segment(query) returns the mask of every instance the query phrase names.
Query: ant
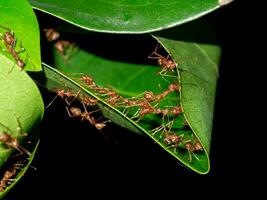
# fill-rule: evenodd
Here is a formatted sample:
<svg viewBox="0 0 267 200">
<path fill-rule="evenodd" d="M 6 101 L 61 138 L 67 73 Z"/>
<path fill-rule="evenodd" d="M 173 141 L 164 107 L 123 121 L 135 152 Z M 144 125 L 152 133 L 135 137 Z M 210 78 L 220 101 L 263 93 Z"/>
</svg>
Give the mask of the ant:
<svg viewBox="0 0 267 200">
<path fill-rule="evenodd" d="M 97 104 L 98 100 L 94 98 L 91 98 L 86 96 L 81 99 L 83 103 L 87 106 L 95 106 Z"/>
<path fill-rule="evenodd" d="M 164 141 L 169 147 L 173 147 L 175 152 L 176 152 L 176 150 L 179 144 L 182 143 L 182 142 L 184 135 L 178 135 L 173 132 L 167 131 L 165 127 L 164 128 L 164 132 L 163 130 L 164 137 Z"/>
<path fill-rule="evenodd" d="M 78 93 L 74 95 L 70 90 L 65 91 L 64 89 L 57 89 L 56 92 L 57 93 L 55 97 L 53 99 L 46 107 L 46 109 L 51 106 L 51 105 L 56 99 L 58 97 L 63 98 L 61 99 L 65 100 L 65 102 L 69 105 L 71 104 L 69 100 L 69 99 L 73 98 L 77 98 L 79 95 L 79 91 Z"/>
<path fill-rule="evenodd" d="M 104 122 L 98 123 L 92 115 L 91 117 L 91 114 L 100 110 L 100 109 L 90 112 L 88 112 L 84 104 L 83 103 L 84 109 L 86 111 L 82 112 L 80 108 L 74 107 L 69 107 L 71 108 L 66 107 L 67 112 L 70 118 L 71 117 L 81 117 L 81 120 L 84 121 L 84 120 L 88 121 L 91 125 L 96 126 L 94 127 L 98 130 L 102 130 L 106 125 L 106 122 Z"/>
<path fill-rule="evenodd" d="M 20 152 L 21 154 L 25 154 L 29 156 L 32 154 L 26 149 L 20 145 L 18 139 L 10 135 L 12 132 L 9 128 L 2 123 L 0 121 L 0 125 L 4 128 L 6 129 L 6 131 L 0 132 L 0 142 L 2 142 L 9 148 L 13 148 Z M 21 132 L 21 126 L 17 118 L 17 122 L 19 126 L 17 130 L 19 131 L 17 132 Z M 28 135 L 26 134 L 28 133 L 23 133 L 24 136 Z"/>
<path fill-rule="evenodd" d="M 3 192 L 4 190 L 10 182 L 11 178 L 16 175 L 17 171 L 17 167 L 11 167 L 13 168 L 9 169 L 6 171 L 5 172 L 1 180 L 0 181 L 0 192 Z"/>
<path fill-rule="evenodd" d="M 189 161 L 192 162 L 192 153 L 193 155 L 198 161 L 199 159 L 195 154 L 194 152 L 197 151 L 203 151 L 203 148 L 200 142 L 198 140 L 193 143 L 192 141 L 189 141 L 185 142 L 185 149 L 188 151 L 189 155 Z"/>
<path fill-rule="evenodd" d="M 162 75 L 163 75 L 167 73 L 167 71 L 175 72 L 174 71 L 174 70 L 176 66 L 176 64 L 170 59 L 170 55 L 169 54 L 166 58 L 158 53 L 157 52 L 159 47 L 159 43 L 154 50 L 148 57 L 150 59 L 157 59 L 157 63 L 162 67 L 162 70 L 158 73 Z"/>
<path fill-rule="evenodd" d="M 26 64 L 22 61 L 18 55 L 19 53 L 24 51 L 24 47 L 23 49 L 22 47 L 20 52 L 17 52 L 15 49 L 16 43 L 16 39 L 13 31 L 1 25 L 0 25 L 3 29 L 7 30 L 4 34 L 4 36 L 0 35 L 2 37 L 2 41 L 3 40 L 7 50 L 13 57 L 16 60 L 17 64 L 22 71 Z"/>
<path fill-rule="evenodd" d="M 87 75 L 82 75 L 84 76 L 81 76 L 80 80 L 84 82 L 89 88 L 94 89 L 97 87 L 94 81 L 93 82 L 93 78 Z"/>
<path fill-rule="evenodd" d="M 144 97 L 148 102 L 159 101 L 163 99 L 169 94 L 172 92 L 177 91 L 179 92 L 180 90 L 180 85 L 176 84 L 170 84 L 168 87 L 168 89 L 160 94 L 156 95 L 151 91 L 145 91 L 144 96 Z"/>
<path fill-rule="evenodd" d="M 169 148 L 174 148 L 175 153 L 177 148 L 178 147 L 180 143 L 181 144 L 184 137 L 184 135 L 178 135 L 173 132 L 171 132 L 171 128 L 173 124 L 173 122 L 170 122 L 164 125 L 164 124 L 152 130 L 152 135 L 155 135 L 156 133 L 161 131 L 161 136 L 162 134 L 164 138 L 163 140 Z M 167 130 L 166 126 L 169 126 L 169 130 Z"/>
<path fill-rule="evenodd" d="M 109 96 L 106 100 L 108 103 L 114 106 L 117 105 L 117 102 L 122 100 L 123 99 L 118 93 L 111 89 L 109 89 L 103 88 L 101 92 L 103 92 L 103 95 Z"/>
<path fill-rule="evenodd" d="M 68 60 L 71 55 L 72 53 L 73 55 L 76 45 L 76 44 L 66 40 L 59 40 L 54 44 L 56 45 L 54 45 L 59 54 L 62 56 L 65 61 Z"/>
</svg>

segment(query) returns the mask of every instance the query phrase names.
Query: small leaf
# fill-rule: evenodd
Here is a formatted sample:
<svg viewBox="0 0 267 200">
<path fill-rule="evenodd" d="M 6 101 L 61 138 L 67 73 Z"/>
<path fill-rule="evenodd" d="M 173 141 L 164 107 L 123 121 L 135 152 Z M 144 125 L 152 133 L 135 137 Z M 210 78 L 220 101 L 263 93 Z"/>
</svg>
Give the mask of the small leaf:
<svg viewBox="0 0 267 200">
<path fill-rule="evenodd" d="M 11 60 L 0 54 L 0 64 L 1 62 L 0 71 L 0 96 L 3 98 L 0 98 L 0 133 L 5 132 L 19 139 L 21 142 L 25 137 L 22 133 L 35 134 L 31 132 L 41 120 L 44 110 L 42 98 L 38 89 L 35 84 L 32 80 L 27 74 L 27 73 L 18 69 Z M 14 149 L 8 148 L 1 141 L 0 150 L 0 167 L 3 165 Z M 21 134 L 17 129 L 21 127 Z"/>
<path fill-rule="evenodd" d="M 16 48 L 15 46 L 16 51 L 22 51 L 22 48 L 26 49 L 17 55 L 26 63 L 25 70 L 32 71 L 38 71 L 42 70 L 41 68 L 40 45 L 39 27 L 34 13 L 28 1 L 24 0 L 11 0 L 13 1 L 0 0 L 0 11 L 1 9 L 0 16 L 0 36 L 7 32 L 7 31 L 12 32 L 13 30 L 16 40 Z M 4 42 L 0 37 L 0 54 L 4 54 L 4 55 L 9 57 L 13 62 L 16 62 L 9 52 L 3 52 L 3 49 L 7 51 L 5 48 Z"/>
<path fill-rule="evenodd" d="M 30 0 L 34 8 L 50 14 L 59 18 L 86 29 L 100 32 L 123 33 L 142 33 L 165 29 L 171 27 L 187 22 L 200 17 L 220 7 L 218 0 L 207 0 L 203 1 L 187 0 L 141 0 L 135 0 L 127 1 L 123 0 L 103 1 L 98 1 L 90 0 L 86 1 L 78 0 Z"/>
</svg>

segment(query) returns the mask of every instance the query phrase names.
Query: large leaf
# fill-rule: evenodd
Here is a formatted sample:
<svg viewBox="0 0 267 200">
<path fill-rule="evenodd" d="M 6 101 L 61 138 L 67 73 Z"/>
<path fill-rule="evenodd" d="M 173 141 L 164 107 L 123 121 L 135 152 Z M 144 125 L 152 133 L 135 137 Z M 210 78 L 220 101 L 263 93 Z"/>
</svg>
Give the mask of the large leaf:
<svg viewBox="0 0 267 200">
<path fill-rule="evenodd" d="M 28 76 L 26 72 L 18 70 L 20 68 L 15 67 L 13 62 L 4 56 L 0 54 L 0 64 L 1 62 L 0 71 L 0 113 L 0 130 L 1 134 L 4 132 L 9 134 L 21 141 L 23 139 L 25 139 L 25 134 L 22 133 L 34 134 L 33 129 L 40 121 L 42 117 L 44 110 L 42 98 L 38 89 L 32 79 Z M 0 167 L 4 164 L 14 149 L 8 148 L 1 141 L 0 148 Z M 20 127 L 22 131 L 18 131 Z"/>
<path fill-rule="evenodd" d="M 192 0 L 141 0 L 135 0 L 127 1 L 123 0 L 103 1 L 87 0 L 89 1 L 77 0 L 30 0 L 33 6 L 37 9 L 55 16 L 83 28 L 90 30 L 101 32 L 124 33 L 142 33 L 160 30 L 187 22 L 200 17 L 218 8 L 222 5 L 225 4 L 224 1 L 212 0 L 202 0 L 198 1 Z"/>
<path fill-rule="evenodd" d="M 16 51 L 21 51 L 23 46 L 25 50 L 19 54 L 19 57 L 26 63 L 25 70 L 34 71 L 40 71 L 41 69 L 40 46 L 39 29 L 37 21 L 34 13 L 30 5 L 27 0 L 11 0 L 13 1 L 0 0 L 0 33 L 3 35 L 6 31 L 13 32 L 16 39 L 17 39 L 16 44 Z M 3 50 L 6 50 L 3 41 L 0 41 L 0 54 L 3 54 L 8 57 L 14 62 L 15 62 L 14 58 L 7 52 L 3 52 Z"/>
</svg>

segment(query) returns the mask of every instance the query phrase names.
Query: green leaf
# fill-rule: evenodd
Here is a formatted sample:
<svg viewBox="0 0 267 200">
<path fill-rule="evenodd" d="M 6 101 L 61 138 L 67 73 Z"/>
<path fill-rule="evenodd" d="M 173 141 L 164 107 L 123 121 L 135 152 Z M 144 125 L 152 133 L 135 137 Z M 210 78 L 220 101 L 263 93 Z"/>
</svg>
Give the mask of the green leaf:
<svg viewBox="0 0 267 200">
<path fill-rule="evenodd" d="M 25 71 L 21 71 L 15 66 L 13 62 L 4 56 L 0 54 L 0 64 L 1 62 L 0 71 L 0 96 L 2 97 L 0 100 L 0 132 L 3 133 L 3 132 L 7 133 L 21 141 L 28 138 L 22 133 L 34 134 L 34 131 L 32 131 L 40 121 L 44 112 L 44 108 L 42 98 L 38 89 L 35 84 Z M 14 149 L 10 148 L 7 148 L 7 146 L 1 142 L 0 147 L 0 167 L 4 164 Z M 21 131 L 18 131 L 20 127 Z"/>
<path fill-rule="evenodd" d="M 7 187 L 5 189 L 3 192 L 0 192 L 0 199 L 1 199 L 9 192 L 10 192 L 11 188 L 12 190 L 14 186 L 22 179 L 24 175 L 31 165 L 32 162 L 34 158 L 39 145 L 39 141 L 40 143 L 39 139 L 36 143 L 35 147 L 27 161 L 27 162 L 19 171 L 16 176 L 15 180 Z"/>
<path fill-rule="evenodd" d="M 21 51 L 23 47 L 25 49 L 23 52 L 19 53 L 19 57 L 26 63 L 25 70 L 32 71 L 38 71 L 42 70 L 41 68 L 40 45 L 39 27 L 34 13 L 28 1 L 24 0 L 11 0 L 13 1 L 0 0 L 0 32 L 3 36 L 3 34 L 8 31 L 10 32 L 14 31 L 14 35 L 17 40 L 16 43 L 16 48 L 15 46 L 16 51 Z M 4 43 L 0 38 L 0 54 L 3 54 L 16 63 L 16 62 L 9 52 L 3 52 L 3 50 L 6 50 Z"/>
<path fill-rule="evenodd" d="M 52 15 L 69 22 L 75 25 L 89 30 L 101 32 L 122 33 L 142 33 L 165 29 L 171 27 L 187 22 L 200 17 L 220 7 L 222 5 L 216 0 L 203 0 L 199 1 L 191 0 L 135 0 L 127 1 L 123 0 L 103 1 L 98 1 L 90 0 L 86 1 L 78 0 L 30 0 L 34 8 Z"/>
<path fill-rule="evenodd" d="M 160 42 L 178 64 L 178 70 L 181 87 L 182 87 L 180 97 L 185 116 L 191 127 L 202 143 L 209 153 L 211 138 L 213 117 L 214 105 L 216 90 L 216 86 L 218 75 L 218 69 L 220 57 L 220 48 L 216 42 L 216 39 L 213 33 L 215 31 L 207 24 L 200 21 L 184 25 L 183 27 L 169 30 L 155 34 L 155 38 Z M 203 30 L 201 34 L 195 33 L 192 29 L 197 26 L 201 26 Z M 184 36 L 187 36 L 187 41 L 180 41 L 181 39 L 185 39 Z M 181 58 L 187 58 L 182 61 L 181 63 Z"/>
</svg>

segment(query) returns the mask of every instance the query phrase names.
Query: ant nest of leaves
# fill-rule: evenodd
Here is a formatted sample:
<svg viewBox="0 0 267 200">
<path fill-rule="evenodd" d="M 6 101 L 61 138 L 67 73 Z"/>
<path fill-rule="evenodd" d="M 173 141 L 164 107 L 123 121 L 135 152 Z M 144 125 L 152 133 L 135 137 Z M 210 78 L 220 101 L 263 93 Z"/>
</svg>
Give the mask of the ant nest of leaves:
<svg viewBox="0 0 267 200">
<path fill-rule="evenodd" d="M 187 122 L 184 118 L 182 108 L 178 102 L 173 106 L 161 106 L 162 102 L 170 95 L 177 95 L 181 91 L 181 87 L 177 82 L 177 76 L 174 70 L 176 65 L 169 55 L 166 58 L 158 53 L 158 44 L 155 49 L 148 58 L 157 60 L 157 62 L 161 67 L 161 71 L 158 73 L 168 84 L 167 88 L 162 92 L 157 94 L 148 90 L 135 97 L 129 97 L 129 98 L 121 96 L 117 91 L 109 87 L 102 87 L 95 83 L 94 79 L 91 76 L 83 74 L 79 79 L 80 83 L 87 88 L 99 98 L 108 104 L 120 110 L 125 115 L 129 117 L 137 123 L 141 122 L 149 116 L 153 115 L 159 118 L 160 123 L 156 127 L 152 127 L 149 132 L 153 137 L 175 153 L 178 151 L 183 152 L 187 152 L 189 162 L 195 160 L 199 160 L 197 153 L 203 152 L 203 148 L 199 140 L 195 137 L 193 133 L 189 134 L 182 134 L 173 127 L 177 119 L 183 119 L 183 124 L 181 129 L 187 129 L 191 130 Z M 56 89 L 57 97 L 60 97 L 65 102 L 65 106 L 69 117 L 75 117 L 87 122 L 96 128 L 96 129 L 101 131 L 107 124 L 108 120 L 102 121 L 95 118 L 93 114 L 108 108 L 97 108 L 98 103 L 98 99 L 84 95 L 80 92 L 74 92 L 69 89 Z M 73 101 L 78 101 L 81 106 L 73 106 Z M 48 36 L 55 39 L 57 35 L 52 37 L 50 32 Z M 167 80 L 167 78 L 172 79 L 172 81 Z M 160 133 L 160 137 L 157 137 L 158 133 Z M 53 100 L 48 106 L 50 106 Z"/>
</svg>

